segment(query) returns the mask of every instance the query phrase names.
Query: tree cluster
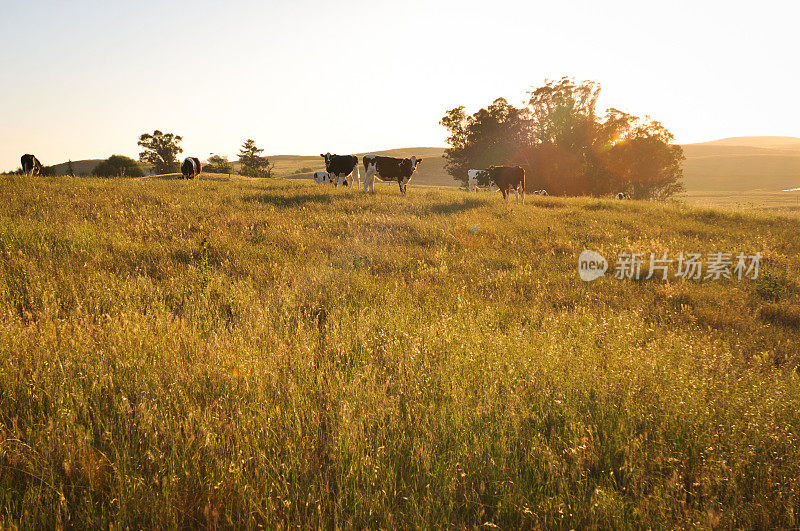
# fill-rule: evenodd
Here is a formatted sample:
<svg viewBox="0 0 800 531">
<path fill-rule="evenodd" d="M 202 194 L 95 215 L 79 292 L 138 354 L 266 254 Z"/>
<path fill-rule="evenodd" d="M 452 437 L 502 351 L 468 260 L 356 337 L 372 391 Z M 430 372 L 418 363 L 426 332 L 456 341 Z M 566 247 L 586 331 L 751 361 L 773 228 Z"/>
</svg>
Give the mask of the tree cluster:
<svg viewBox="0 0 800 531">
<path fill-rule="evenodd" d="M 685 160 L 681 147 L 672 144 L 674 137 L 662 124 L 647 117 L 641 118 L 612 108 L 600 115 L 595 107 L 601 88 L 592 81 L 576 82 L 568 77 L 529 91 L 527 105 L 517 108 L 501 97 L 486 108 L 467 116 L 464 106 L 449 110 L 440 122 L 449 132 L 448 142 L 451 147 L 445 152 L 447 170 L 454 178 L 465 181 L 468 168 L 482 169 L 492 165 L 519 165 L 526 169 L 526 186 L 530 189 L 547 189 L 551 194 L 599 196 L 624 192 L 636 199 L 664 199 L 683 190 L 681 161 Z"/>
</svg>

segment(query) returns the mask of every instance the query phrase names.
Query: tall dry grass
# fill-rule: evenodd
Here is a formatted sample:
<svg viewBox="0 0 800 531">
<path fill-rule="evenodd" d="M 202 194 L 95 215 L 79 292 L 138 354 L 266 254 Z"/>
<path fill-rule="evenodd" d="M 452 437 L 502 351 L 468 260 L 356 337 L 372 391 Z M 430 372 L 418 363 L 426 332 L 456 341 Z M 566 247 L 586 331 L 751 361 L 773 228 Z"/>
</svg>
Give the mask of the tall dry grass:
<svg viewBox="0 0 800 531">
<path fill-rule="evenodd" d="M 394 187 L 380 187 L 375 196 L 293 182 L 44 179 L 0 178 L 0 523 L 25 527 L 253 527 L 262 526 L 430 527 L 434 526 L 567 527 L 793 527 L 800 511 L 800 429 L 798 221 L 672 205 L 537 197 L 523 207 L 505 207 L 496 195 L 415 188 L 403 201 Z M 582 284 L 576 273 L 577 255 L 586 247 L 613 258 L 618 252 L 761 251 L 767 259 L 757 281 L 682 282 L 600 280 Z"/>
</svg>

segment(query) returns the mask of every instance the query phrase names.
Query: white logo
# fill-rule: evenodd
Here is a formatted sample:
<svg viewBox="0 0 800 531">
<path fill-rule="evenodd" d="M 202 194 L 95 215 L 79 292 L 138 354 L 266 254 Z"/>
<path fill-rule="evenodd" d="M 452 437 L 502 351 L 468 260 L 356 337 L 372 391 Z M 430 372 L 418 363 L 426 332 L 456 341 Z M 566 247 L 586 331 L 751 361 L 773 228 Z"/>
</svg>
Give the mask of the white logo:
<svg viewBox="0 0 800 531">
<path fill-rule="evenodd" d="M 595 251 L 589 250 L 585 250 L 580 253 L 578 264 L 578 269 L 580 277 L 583 281 L 589 282 L 601 277 L 605 274 L 608 269 L 608 263 L 604 257 Z"/>
</svg>

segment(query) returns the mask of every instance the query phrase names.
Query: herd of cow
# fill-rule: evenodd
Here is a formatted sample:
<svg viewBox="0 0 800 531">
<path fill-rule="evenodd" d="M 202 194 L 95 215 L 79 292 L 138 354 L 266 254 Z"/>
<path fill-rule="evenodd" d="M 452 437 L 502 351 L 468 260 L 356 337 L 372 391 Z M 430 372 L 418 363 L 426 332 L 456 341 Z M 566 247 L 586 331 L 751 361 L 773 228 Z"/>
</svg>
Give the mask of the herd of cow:
<svg viewBox="0 0 800 531">
<path fill-rule="evenodd" d="M 397 182 L 402 196 L 405 196 L 407 184 L 423 159 L 413 156 L 409 158 L 398 158 L 369 154 L 361 158 L 365 169 L 364 192 L 374 191 L 374 181 L 376 177 L 381 181 Z M 513 189 L 518 203 L 525 198 L 525 170 L 518 166 L 493 166 L 484 170 L 468 170 L 469 190 L 476 190 L 478 185 L 489 186 L 502 192 L 503 198 L 507 201 Z M 314 180 L 319 184 L 328 184 L 348 186 L 360 186 L 358 159 L 355 155 L 338 155 L 328 153 L 319 155 L 325 159 L 326 171 L 314 172 Z M 533 192 L 538 195 L 548 195 L 545 190 Z"/>
<path fill-rule="evenodd" d="M 402 196 L 405 196 L 407 184 L 423 159 L 413 156 L 409 158 L 399 158 L 370 154 L 364 156 L 362 160 L 366 173 L 363 185 L 365 192 L 374 192 L 374 181 L 376 177 L 381 181 L 398 182 Z M 518 204 L 521 198 L 523 206 L 525 201 L 525 170 L 518 166 L 491 166 L 483 170 L 470 169 L 467 173 L 469 191 L 475 191 L 480 188 L 488 188 L 502 193 L 503 199 L 507 202 L 513 190 Z M 319 184 L 328 184 L 348 186 L 360 186 L 359 161 L 357 155 L 320 154 L 324 158 L 326 170 L 313 173 L 314 181 Z M 186 157 L 181 166 L 181 176 L 186 179 L 193 179 L 202 172 L 202 165 L 198 157 Z M 42 175 L 42 165 L 34 155 L 26 154 L 21 157 L 22 171 L 28 175 Z M 630 199 L 627 193 L 621 192 L 616 195 L 616 199 L 623 200 Z M 548 195 L 547 190 L 536 190 L 533 195 Z"/>
</svg>

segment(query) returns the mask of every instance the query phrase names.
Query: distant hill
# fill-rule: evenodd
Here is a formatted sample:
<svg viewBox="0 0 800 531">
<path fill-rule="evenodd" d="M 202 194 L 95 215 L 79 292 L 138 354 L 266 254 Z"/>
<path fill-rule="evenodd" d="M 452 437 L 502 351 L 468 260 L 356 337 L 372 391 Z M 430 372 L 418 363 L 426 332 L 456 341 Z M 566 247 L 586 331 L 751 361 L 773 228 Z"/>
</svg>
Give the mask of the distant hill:
<svg viewBox="0 0 800 531">
<path fill-rule="evenodd" d="M 760 190 L 777 191 L 800 186 L 800 138 L 768 136 L 766 137 L 735 137 L 700 143 L 682 145 L 686 159 L 684 166 L 684 185 L 688 191 L 729 191 Z"/>
<path fill-rule="evenodd" d="M 770 149 L 789 150 L 800 151 L 800 138 L 796 137 L 778 136 L 756 136 L 754 137 L 731 137 L 700 143 L 688 144 L 698 146 L 741 146 Z"/>
<path fill-rule="evenodd" d="M 96 166 L 105 159 L 87 159 L 85 160 L 72 161 L 73 169 L 76 175 L 89 175 Z M 55 173 L 58 175 L 65 175 L 68 173 L 69 161 L 54 165 Z"/>
</svg>

